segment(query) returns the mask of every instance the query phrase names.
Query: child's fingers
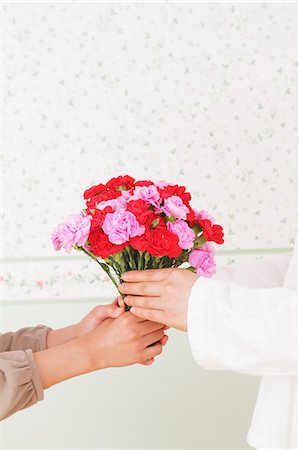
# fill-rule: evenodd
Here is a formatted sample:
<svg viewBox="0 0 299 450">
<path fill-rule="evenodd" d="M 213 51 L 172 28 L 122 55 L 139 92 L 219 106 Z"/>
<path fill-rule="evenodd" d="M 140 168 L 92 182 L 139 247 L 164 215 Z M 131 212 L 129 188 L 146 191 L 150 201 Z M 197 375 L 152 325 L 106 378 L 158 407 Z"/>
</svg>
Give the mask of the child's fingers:
<svg viewBox="0 0 299 450">
<path fill-rule="evenodd" d="M 152 359 L 149 359 L 145 361 L 142 363 L 140 364 L 148 366 L 153 364 L 154 362 L 154 358 L 150 358 Z"/>
<path fill-rule="evenodd" d="M 162 350 L 162 346 L 159 341 L 157 343 L 146 348 L 144 354 L 145 356 L 145 360 L 153 359 L 155 357 L 160 354 L 161 354 Z"/>
<path fill-rule="evenodd" d="M 160 341 L 161 345 L 164 346 L 165 346 L 168 340 L 169 339 L 167 335 L 164 335 L 162 339 Z"/>
<path fill-rule="evenodd" d="M 161 330 L 163 329 L 163 325 L 160 323 L 150 321 L 140 322 L 140 327 L 142 327 L 142 332 L 143 336 L 156 331 Z"/>
<path fill-rule="evenodd" d="M 124 312 L 124 308 L 120 307 L 116 307 L 115 309 L 111 311 L 111 313 L 109 317 L 113 318 L 117 318 L 123 314 Z"/>
<path fill-rule="evenodd" d="M 158 342 L 163 338 L 164 334 L 162 330 L 161 329 L 154 332 L 150 333 L 145 336 L 143 336 L 142 341 L 143 345 L 148 346 L 154 344 Z"/>
<path fill-rule="evenodd" d="M 122 296 L 118 296 L 118 298 L 117 296 L 113 302 L 113 304 L 122 308 L 124 308 L 125 304 L 123 300 Z"/>
</svg>

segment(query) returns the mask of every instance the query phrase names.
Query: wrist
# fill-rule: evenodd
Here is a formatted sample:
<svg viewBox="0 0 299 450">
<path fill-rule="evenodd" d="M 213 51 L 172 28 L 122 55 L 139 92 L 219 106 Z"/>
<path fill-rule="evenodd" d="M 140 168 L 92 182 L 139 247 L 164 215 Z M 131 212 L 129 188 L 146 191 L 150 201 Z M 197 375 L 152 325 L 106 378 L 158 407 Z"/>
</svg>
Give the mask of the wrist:
<svg viewBox="0 0 299 450">
<path fill-rule="evenodd" d="M 68 379 L 96 370 L 92 365 L 92 361 L 90 357 L 90 353 L 86 347 L 85 343 L 78 338 L 67 343 L 53 347 L 43 351 L 34 353 L 34 359 L 39 373 L 43 388 L 45 389 L 53 385 Z"/>
<path fill-rule="evenodd" d="M 47 335 L 47 349 L 63 344 L 67 343 L 73 340 L 78 338 L 80 334 L 79 332 L 79 328 L 78 324 L 74 324 L 60 329 L 54 330 L 50 330 L 48 334 Z"/>
<path fill-rule="evenodd" d="M 94 338 L 92 334 L 84 335 L 76 340 L 80 343 L 80 347 L 83 349 L 85 361 L 85 364 L 89 372 L 106 368 L 110 367 L 108 361 L 103 343 L 99 340 L 96 342 Z"/>
</svg>

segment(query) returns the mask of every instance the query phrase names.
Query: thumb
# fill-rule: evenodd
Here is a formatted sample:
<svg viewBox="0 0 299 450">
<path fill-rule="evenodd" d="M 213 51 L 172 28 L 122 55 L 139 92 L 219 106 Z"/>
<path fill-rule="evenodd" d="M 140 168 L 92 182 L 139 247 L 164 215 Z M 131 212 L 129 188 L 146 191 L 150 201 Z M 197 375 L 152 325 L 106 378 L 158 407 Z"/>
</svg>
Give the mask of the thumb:
<svg viewBox="0 0 299 450">
<path fill-rule="evenodd" d="M 119 307 L 124 308 L 125 304 L 124 305 L 123 297 L 121 296 L 117 296 L 119 297 L 116 297 L 112 304 L 116 305 L 117 306 L 121 306 Z"/>
<path fill-rule="evenodd" d="M 124 308 L 119 307 L 114 304 L 111 304 L 107 305 L 99 305 L 94 308 L 92 312 L 93 319 L 100 323 L 104 320 L 108 318 L 115 318 L 119 316 L 124 312 Z"/>
<path fill-rule="evenodd" d="M 110 305 L 114 307 L 110 309 L 112 310 L 111 311 L 109 317 L 112 318 L 117 318 L 125 312 L 123 311 L 125 311 L 123 307 L 119 307 L 115 305 Z"/>
</svg>

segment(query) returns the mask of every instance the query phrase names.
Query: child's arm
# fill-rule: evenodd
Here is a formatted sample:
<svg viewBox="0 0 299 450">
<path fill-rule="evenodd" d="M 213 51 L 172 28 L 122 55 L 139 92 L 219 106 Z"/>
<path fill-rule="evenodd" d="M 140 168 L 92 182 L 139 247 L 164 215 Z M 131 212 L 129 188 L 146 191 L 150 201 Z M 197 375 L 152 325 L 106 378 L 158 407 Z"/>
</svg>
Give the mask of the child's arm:
<svg viewBox="0 0 299 450">
<path fill-rule="evenodd" d="M 109 367 L 117 367 L 140 363 L 152 364 L 155 356 L 161 353 L 162 345 L 167 341 L 163 331 L 163 325 L 138 319 L 130 313 L 125 313 L 116 319 L 107 319 L 92 332 L 67 343 L 34 353 L 31 349 L 5 352 L 0 354 L 0 420 L 5 418 L 20 410 L 32 405 L 44 398 L 44 389 L 70 378 L 93 371 Z"/>
</svg>

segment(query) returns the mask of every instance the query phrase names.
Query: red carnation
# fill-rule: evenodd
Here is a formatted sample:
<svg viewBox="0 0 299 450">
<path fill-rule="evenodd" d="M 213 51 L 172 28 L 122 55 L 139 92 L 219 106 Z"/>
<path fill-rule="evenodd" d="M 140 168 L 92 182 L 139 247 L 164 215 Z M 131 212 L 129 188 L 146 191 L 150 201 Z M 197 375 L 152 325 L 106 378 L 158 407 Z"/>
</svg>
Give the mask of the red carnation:
<svg viewBox="0 0 299 450">
<path fill-rule="evenodd" d="M 136 200 L 133 200 L 128 203 L 127 210 L 131 212 L 135 215 L 137 219 L 140 224 L 145 225 L 150 223 L 150 225 L 155 218 L 156 217 L 152 209 L 149 209 L 150 205 L 149 203 L 144 200 L 140 199 Z"/>
<path fill-rule="evenodd" d="M 114 178 L 113 178 L 106 183 L 106 185 L 109 189 L 121 191 L 124 190 L 130 190 L 133 186 L 133 185 L 135 181 L 136 180 L 128 175 L 124 175 L 126 176 L 121 176 Z"/>
<path fill-rule="evenodd" d="M 113 254 L 120 251 L 128 245 L 128 243 L 126 243 L 119 245 L 112 244 L 109 240 L 107 235 L 100 229 L 90 232 L 88 240 L 91 246 L 91 251 L 95 256 L 99 256 L 104 259 Z"/>
<path fill-rule="evenodd" d="M 148 231 L 146 231 L 143 235 L 134 237 L 130 239 L 130 244 L 132 248 L 141 252 L 147 251 L 148 245 L 148 238 L 147 240 Z"/>
<path fill-rule="evenodd" d="M 117 191 L 109 190 L 106 188 L 105 192 L 103 192 L 99 194 L 96 195 L 86 202 L 87 207 L 91 209 L 96 208 L 97 206 L 100 202 L 114 199 L 122 195 L 121 192 L 122 191 Z"/>
<path fill-rule="evenodd" d="M 188 192 L 186 192 L 186 187 L 177 185 L 170 185 L 163 188 L 158 188 L 160 195 L 163 200 L 171 196 L 175 195 L 180 197 L 188 207 L 188 203 L 191 199 L 191 194 Z"/>
<path fill-rule="evenodd" d="M 101 228 L 104 222 L 105 217 L 107 213 L 113 213 L 113 209 L 110 205 L 102 210 L 95 209 L 93 213 L 89 210 L 87 210 L 87 213 L 91 215 L 92 215 L 91 228 L 91 230 L 94 230 L 98 228 Z"/>
<path fill-rule="evenodd" d="M 134 187 L 137 186 L 147 186 L 154 185 L 154 183 L 152 181 L 148 180 L 141 180 L 143 181 L 138 181 L 134 183 Z"/>
<path fill-rule="evenodd" d="M 189 213 L 187 215 L 187 220 L 191 228 L 195 225 L 195 221 L 196 217 L 194 210 L 191 208 L 189 208 Z"/>
<path fill-rule="evenodd" d="M 178 236 L 168 231 L 166 227 L 162 226 L 150 230 L 140 237 L 131 239 L 130 243 L 132 247 L 140 251 L 147 251 L 153 256 L 161 257 L 163 256 L 167 256 L 170 258 L 177 258 L 181 254 L 182 250 L 178 244 L 179 241 Z"/>
<path fill-rule="evenodd" d="M 175 258 L 179 257 L 182 251 L 178 244 L 179 240 L 178 236 L 172 233 L 163 227 L 157 227 L 149 232 L 149 242 L 148 251 L 151 255 L 156 256 L 167 256 L 170 258 Z"/>
<path fill-rule="evenodd" d="M 212 225 L 211 221 L 207 219 L 203 219 L 205 220 L 199 220 L 199 224 L 202 228 L 203 234 L 206 240 L 209 241 L 213 241 L 218 244 L 220 244 L 224 243 L 223 235 L 224 237 L 223 229 L 221 226 L 216 224 Z"/>
<path fill-rule="evenodd" d="M 90 199 L 95 196 L 106 191 L 107 189 L 105 185 L 104 184 L 101 184 L 93 186 L 85 191 L 83 196 L 86 200 Z"/>
</svg>

